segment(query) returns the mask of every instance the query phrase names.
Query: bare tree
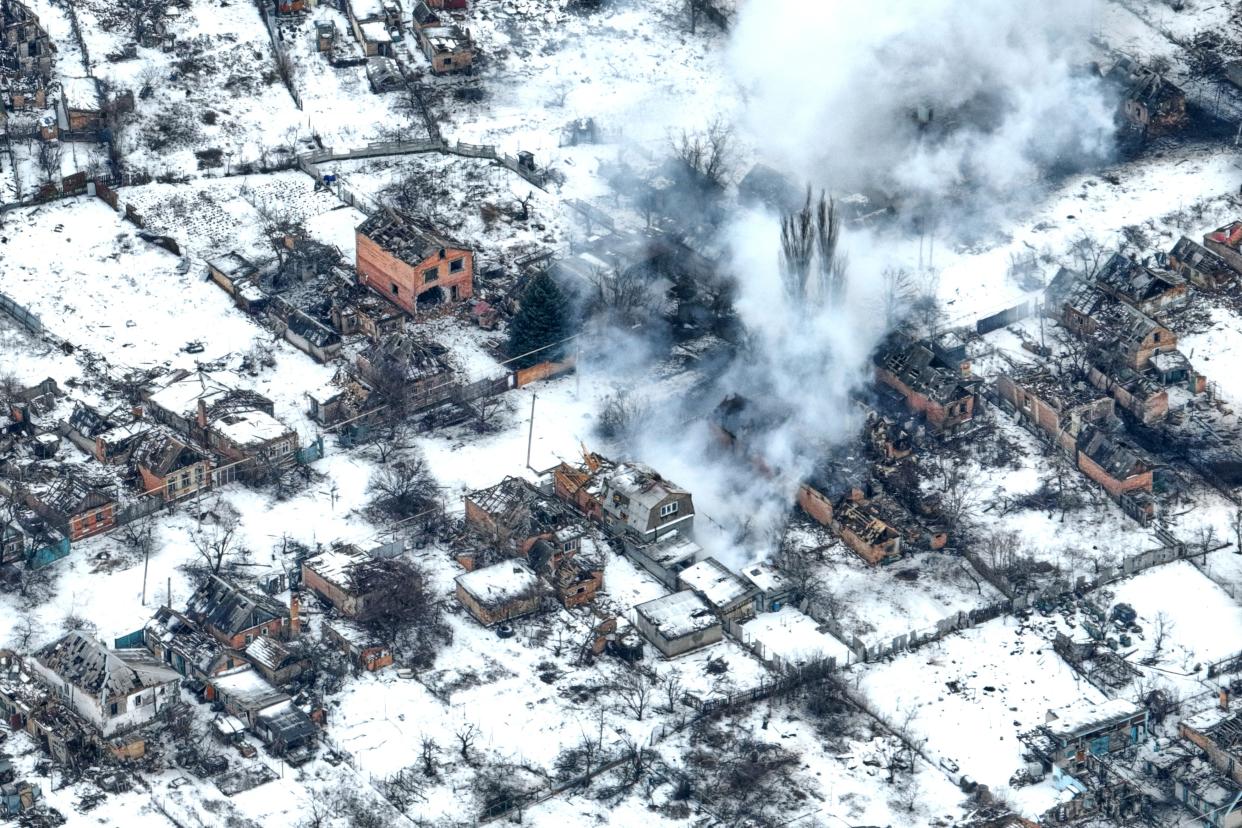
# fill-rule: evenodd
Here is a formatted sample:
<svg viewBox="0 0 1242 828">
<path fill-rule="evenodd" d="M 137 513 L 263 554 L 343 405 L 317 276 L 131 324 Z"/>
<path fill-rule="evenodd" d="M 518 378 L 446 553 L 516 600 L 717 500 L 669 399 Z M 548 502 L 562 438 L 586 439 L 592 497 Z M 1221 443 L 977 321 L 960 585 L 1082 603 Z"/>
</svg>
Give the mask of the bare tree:
<svg viewBox="0 0 1242 828">
<path fill-rule="evenodd" d="M 1235 538 L 1235 554 L 1242 554 L 1242 507 L 1235 509 L 1231 519 L 1231 524 Z"/>
<path fill-rule="evenodd" d="M 640 268 L 621 269 L 598 267 L 590 275 L 593 290 L 592 309 L 595 313 L 602 314 L 613 324 L 624 326 L 641 324 L 650 320 L 655 302 L 649 282 Z"/>
<path fill-rule="evenodd" d="M 374 559 L 368 562 L 367 567 L 355 576 L 356 580 L 365 578 L 366 587 L 359 582 L 359 590 L 368 596 L 358 619 L 361 624 L 390 648 L 403 663 L 417 667 L 427 667 L 433 664 L 439 648 L 453 641 L 452 629 L 444 619 L 445 603 L 428 585 L 428 577 L 418 566 L 401 559 Z"/>
<path fill-rule="evenodd" d="M 683 689 L 681 683 L 676 673 L 671 673 L 662 681 L 662 688 L 665 694 L 666 709 L 668 713 L 675 713 L 678 702 L 681 700 Z"/>
<path fill-rule="evenodd" d="M 1083 230 L 1071 245 L 1070 252 L 1079 273 L 1088 281 L 1094 281 L 1099 272 L 1108 258 L 1108 253 L 1105 247 Z"/>
<path fill-rule="evenodd" d="M 227 563 L 242 552 L 239 541 L 240 516 L 234 508 L 226 502 L 217 500 L 211 511 L 211 520 L 205 524 L 201 520 L 196 530 L 191 530 L 190 537 L 191 542 L 208 571 L 212 574 L 219 575 Z"/>
<path fill-rule="evenodd" d="M 1157 662 L 1169 636 L 1173 631 L 1174 625 L 1165 611 L 1160 611 L 1154 619 L 1152 627 L 1152 651 L 1150 655 L 1143 663 L 1150 665 Z"/>
<path fill-rule="evenodd" d="M 58 140 L 40 141 L 37 157 L 39 168 L 42 173 L 45 183 L 54 184 L 61 182 L 61 168 L 62 145 Z"/>
<path fill-rule="evenodd" d="M 887 267 L 882 273 L 882 284 L 881 307 L 887 329 L 893 329 L 907 312 L 915 294 L 913 281 L 909 272 L 903 268 Z"/>
<path fill-rule="evenodd" d="M 650 678 L 642 670 L 634 669 L 625 673 L 621 679 L 613 685 L 622 707 L 632 715 L 637 721 L 642 721 L 650 705 L 655 687 Z"/>
<path fill-rule="evenodd" d="M 468 763 L 471 761 L 470 754 L 476 740 L 479 734 L 479 728 L 473 723 L 466 723 L 460 727 L 455 732 L 455 736 L 458 741 L 459 747 L 459 752 L 463 761 Z"/>
<path fill-rule="evenodd" d="M 375 506 L 394 518 L 403 519 L 435 508 L 439 502 L 439 489 L 421 453 L 406 454 L 402 460 L 379 467 L 373 474 L 367 490 L 375 497 Z"/>
<path fill-rule="evenodd" d="M 429 778 L 436 778 L 438 771 L 437 759 L 439 752 L 439 746 L 433 738 L 426 736 L 421 739 L 420 748 L 420 758 L 422 765 L 424 775 Z"/>
<path fill-rule="evenodd" d="M 687 170 L 708 186 L 722 188 L 734 162 L 733 128 L 721 117 L 717 117 L 702 131 L 690 132 L 683 130 L 673 142 L 674 157 L 683 164 Z"/>
</svg>

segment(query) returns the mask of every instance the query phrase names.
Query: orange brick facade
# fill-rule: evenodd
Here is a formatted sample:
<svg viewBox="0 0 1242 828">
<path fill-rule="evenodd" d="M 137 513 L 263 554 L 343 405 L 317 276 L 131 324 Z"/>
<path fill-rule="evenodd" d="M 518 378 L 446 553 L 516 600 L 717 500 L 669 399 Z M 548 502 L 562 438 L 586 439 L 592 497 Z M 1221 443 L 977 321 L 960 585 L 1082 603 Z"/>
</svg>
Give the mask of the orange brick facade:
<svg viewBox="0 0 1242 828">
<path fill-rule="evenodd" d="M 439 289 L 440 297 L 433 305 L 462 301 L 473 295 L 473 255 L 471 251 L 458 248 L 448 248 L 412 266 L 390 254 L 361 232 L 356 232 L 356 264 L 359 281 L 412 315 L 420 313 L 419 299 Z"/>
<path fill-rule="evenodd" d="M 69 521 L 69 539 L 74 541 L 110 530 L 116 525 L 115 504 L 108 504 L 102 507 L 71 517 Z"/>
</svg>

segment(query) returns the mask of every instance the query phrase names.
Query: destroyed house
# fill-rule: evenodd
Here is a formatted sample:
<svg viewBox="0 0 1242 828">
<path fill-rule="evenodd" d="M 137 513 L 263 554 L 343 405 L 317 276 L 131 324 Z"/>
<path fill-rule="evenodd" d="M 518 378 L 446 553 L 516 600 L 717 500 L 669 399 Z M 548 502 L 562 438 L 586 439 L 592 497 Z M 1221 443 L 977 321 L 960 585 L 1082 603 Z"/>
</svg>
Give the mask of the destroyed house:
<svg viewBox="0 0 1242 828">
<path fill-rule="evenodd" d="M 343 615 L 352 619 L 368 617 L 372 603 L 383 598 L 395 585 L 408 583 L 413 570 L 401 559 L 373 557 L 352 544 L 340 544 L 302 562 L 302 584 L 314 592 Z"/>
<path fill-rule="evenodd" d="M 298 446 L 297 435 L 273 417 L 273 402 L 255 391 L 233 388 L 206 371 L 178 372 L 163 386 L 145 394 L 144 399 L 153 419 L 168 426 L 179 435 L 207 445 L 231 460 L 256 459 L 281 465 L 293 462 Z"/>
<path fill-rule="evenodd" d="M 259 710 L 254 719 L 253 730 L 273 753 L 280 756 L 288 756 L 298 751 L 307 751 L 314 747 L 318 733 L 314 723 L 302 709 L 295 706 L 292 700 L 286 700 Z M 310 754 L 302 754 L 308 759 Z"/>
<path fill-rule="evenodd" d="M 1145 459 L 1138 448 L 1130 445 L 1119 435 L 1094 425 L 1087 425 L 1079 434 L 1077 448 L 1077 464 L 1081 471 L 1105 489 L 1116 500 L 1126 493 L 1140 491 L 1151 493 L 1153 486 L 1154 465 Z"/>
<path fill-rule="evenodd" d="M 0 564 L 24 563 L 29 569 L 39 569 L 67 556 L 71 547 L 69 538 L 30 509 L 19 509 L 10 521 L 0 523 Z"/>
<path fill-rule="evenodd" d="M 1157 314 L 1165 309 L 1185 304 L 1188 298 L 1188 288 L 1186 282 L 1174 274 L 1157 271 L 1116 252 L 1100 269 L 1096 276 L 1096 282 L 1100 289 L 1114 298 L 1146 314 Z"/>
<path fill-rule="evenodd" d="M 1143 741 L 1147 735 L 1147 711 L 1132 702 L 1122 699 L 1110 699 L 1101 702 L 1079 701 L 1061 708 L 1047 710 L 1045 723 L 1022 737 L 1027 746 L 1047 764 L 1072 776 L 1084 769 L 1090 756 L 1098 757 L 1124 750 Z"/>
<path fill-rule="evenodd" d="M 144 492 L 158 492 L 166 502 L 171 502 L 209 488 L 211 484 L 211 460 L 209 456 L 176 437 L 166 433 L 155 433 L 147 436 L 134 455 L 133 462 L 138 471 Z"/>
<path fill-rule="evenodd" d="M 787 177 L 771 167 L 757 162 L 747 173 L 738 184 L 738 197 L 745 204 L 764 206 L 779 214 L 790 213 L 802 207 L 805 196 Z"/>
<path fill-rule="evenodd" d="M 109 429 L 95 435 L 93 456 L 101 463 L 114 464 L 124 464 L 129 462 L 134 452 L 144 441 L 151 428 L 151 423 L 135 420 Z"/>
<path fill-rule="evenodd" d="M 333 619 L 322 623 L 321 630 L 324 638 L 348 656 L 363 669 L 372 672 L 393 664 L 394 659 L 392 649 L 376 635 L 362 626 L 344 619 Z"/>
<path fill-rule="evenodd" d="M 1233 281 L 1238 275 L 1231 264 L 1219 254 L 1183 235 L 1168 253 L 1167 258 L 1169 268 L 1191 283 L 1201 288 L 1210 289 L 1220 289 Z M 1222 242 L 1226 241 L 1234 234 L 1232 230 L 1217 231 Z M 1242 267 L 1242 258 L 1236 250 L 1232 250 L 1238 264 Z M 1242 242 L 1242 227 L 1235 232 Z M 1218 234 L 1206 235 L 1205 240 L 1212 239 Z"/>
<path fill-rule="evenodd" d="M 419 46 L 431 64 L 433 73 L 440 74 L 471 70 L 475 56 L 475 45 L 468 29 L 464 29 L 455 24 L 440 21 L 416 26 L 416 33 Z"/>
<path fill-rule="evenodd" d="M 1197 818 L 1192 824 L 1201 824 L 1219 828 L 1242 828 L 1242 787 L 1221 773 L 1216 767 L 1196 756 L 1183 755 L 1169 769 L 1167 773 L 1173 780 L 1172 798 Z"/>
<path fill-rule="evenodd" d="M 756 591 L 747 581 L 734 573 L 714 558 L 708 557 L 683 570 L 679 575 L 679 587 L 693 591 L 710 606 L 722 621 L 741 621 L 754 616 Z"/>
<path fill-rule="evenodd" d="M 585 516 L 598 523 L 603 523 L 603 512 L 601 498 L 604 478 L 613 467 L 613 463 L 601 455 L 584 451 L 584 462 L 580 465 L 572 465 L 566 462 L 559 463 L 553 470 L 553 491 L 556 497 L 572 506 Z"/>
<path fill-rule="evenodd" d="M 447 358 L 448 349 L 435 342 L 416 337 L 405 331 L 394 331 L 381 336 L 363 349 L 356 358 L 356 366 L 359 376 L 374 388 L 387 390 L 397 386 L 408 409 L 414 411 L 440 403 L 450 398 L 457 388 L 451 380 L 453 372 Z"/>
<path fill-rule="evenodd" d="M 209 575 L 187 602 L 185 615 L 226 646 L 240 651 L 260 636 L 286 637 L 290 630 L 289 608 L 267 596 L 250 594 L 217 575 Z"/>
<path fill-rule="evenodd" d="M 366 68 L 366 73 L 372 92 L 376 94 L 381 94 L 400 91 L 405 88 L 406 83 L 396 62 L 391 58 L 381 55 L 367 57 Z"/>
<path fill-rule="evenodd" d="M 1090 384 L 1064 376 L 1054 375 L 1045 368 L 1029 366 L 1024 368 L 1006 370 L 997 377 L 995 387 L 1000 399 L 1006 403 L 1020 419 L 1039 429 L 1047 439 L 1057 445 L 1068 455 L 1074 456 L 1077 438 L 1084 425 L 1111 421 L 1114 417 L 1114 400 Z"/>
<path fill-rule="evenodd" d="M 665 656 L 671 658 L 720 641 L 723 636 L 722 624 L 716 613 L 692 590 L 684 590 L 635 606 L 634 611 L 634 623 L 639 632 Z"/>
<path fill-rule="evenodd" d="M 1129 57 L 1123 56 L 1104 75 L 1105 81 L 1113 86 L 1121 96 L 1121 114 L 1125 121 L 1146 135 L 1159 136 L 1180 130 L 1188 121 L 1185 93 L 1157 71 L 1143 66 Z"/>
<path fill-rule="evenodd" d="M 0 75 L 36 77 L 39 87 L 51 81 L 51 72 L 56 50 L 52 40 L 30 8 L 17 0 L 0 0 Z"/>
<path fill-rule="evenodd" d="M 505 555 L 526 556 L 536 541 L 542 539 L 555 542 L 563 553 L 575 552 L 585 531 L 580 519 L 559 501 L 545 494 L 527 481 L 514 477 L 507 477 L 499 483 L 487 488 L 468 493 L 465 498 L 465 519 L 467 527 L 493 545 L 496 552 Z M 478 564 L 472 552 L 462 552 L 457 560 L 469 570 Z"/>
<path fill-rule="evenodd" d="M 380 210 L 360 225 L 356 232 L 356 267 L 359 281 L 414 317 L 441 304 L 465 300 L 473 294 L 473 252 L 442 237 L 389 210 Z"/>
<path fill-rule="evenodd" d="M 1058 321 L 1075 334 L 1081 336 L 1092 333 L 1097 329 L 1092 317 L 1105 298 L 1092 281 L 1086 278 L 1081 272 L 1061 267 L 1045 289 L 1045 306 L 1049 315 Z"/>
<path fill-rule="evenodd" d="M 1222 689 L 1222 707 L 1215 707 L 1178 722 L 1178 733 L 1181 738 L 1202 750 L 1211 764 L 1221 773 L 1238 785 L 1242 785 L 1242 722 L 1236 713 L 1228 709 L 1229 691 Z"/>
<path fill-rule="evenodd" d="M 77 474 L 72 473 L 54 482 L 46 489 L 37 493 L 31 492 L 26 494 L 26 504 L 60 533 L 64 535 L 72 542 L 111 530 L 116 524 L 116 514 L 118 506 L 114 494 L 102 485 L 97 485 Z"/>
<path fill-rule="evenodd" d="M 479 623 L 489 626 L 534 613 L 541 607 L 542 593 L 538 576 L 526 562 L 514 559 L 472 570 L 456 577 L 456 598 Z"/>
<path fill-rule="evenodd" d="M 239 307 L 248 312 L 257 313 L 264 309 L 268 298 L 259 288 L 259 268 L 240 254 L 234 251 L 207 260 L 208 277 L 231 296 Z"/>
<path fill-rule="evenodd" d="M 753 466 L 762 474 L 769 475 L 774 473 L 758 450 L 766 436 L 780 429 L 793 415 L 792 409 L 784 401 L 770 397 L 754 399 L 737 394 L 729 394 L 713 410 L 708 422 L 713 433 L 723 444 L 747 457 Z"/>
<path fill-rule="evenodd" d="M 203 631 L 186 616 L 168 607 L 161 607 L 143 629 L 143 643 L 156 659 L 186 678 L 204 681 L 208 678 L 243 665 L 245 661 L 240 652 L 226 647 L 210 635 Z"/>
<path fill-rule="evenodd" d="M 259 636 L 244 651 L 245 660 L 271 684 L 278 687 L 287 684 L 300 675 L 310 666 L 310 661 L 304 657 L 295 654 L 285 642 L 271 636 Z"/>
<path fill-rule="evenodd" d="M 603 586 L 604 568 L 602 560 L 595 554 L 583 554 L 581 549 L 568 551 L 562 550 L 555 540 L 540 539 L 530 548 L 529 561 L 532 568 L 550 584 L 558 600 L 568 609 L 590 603 Z M 594 544 L 590 543 L 591 552 L 594 553 Z"/>
<path fill-rule="evenodd" d="M 843 542 L 858 555 L 871 564 L 893 561 L 902 554 L 902 535 L 881 513 L 877 505 L 869 500 L 862 501 L 844 498 L 834 506 L 832 526 Z"/>
<path fill-rule="evenodd" d="M 662 477 L 648 466 L 631 462 L 618 464 L 606 477 L 602 490 L 601 506 L 606 527 L 615 534 L 628 534 L 642 541 L 652 541 L 674 528 L 686 535 L 693 531 L 694 508 L 690 493 Z"/>
<path fill-rule="evenodd" d="M 1094 339 L 1102 349 L 1101 357 L 1107 365 L 1121 364 L 1134 371 L 1142 371 L 1148 367 L 1154 355 L 1176 351 L 1177 337 L 1175 333 L 1148 315 L 1127 304 L 1116 304 L 1100 309 L 1095 318 L 1099 327 Z"/>
<path fill-rule="evenodd" d="M 229 714 L 241 720 L 277 755 L 288 755 L 291 751 L 311 749 L 317 737 L 317 730 L 307 714 L 295 705 L 288 695 L 273 687 L 255 670 L 247 667 L 212 677 L 207 686 L 207 699 L 219 702 Z"/>
<path fill-rule="evenodd" d="M 806 514 L 823 526 L 832 526 L 835 505 L 843 499 L 861 501 L 875 493 L 868 465 L 858 454 L 847 450 L 837 450 L 831 456 L 821 459 L 816 465 L 811 475 L 801 482 L 796 495 L 796 503 Z"/>
<path fill-rule="evenodd" d="M 1207 250 L 1217 255 L 1236 273 L 1242 273 L 1242 221 L 1235 221 L 1204 235 L 1203 243 Z"/>
<path fill-rule="evenodd" d="M 111 650 L 81 631 L 74 631 L 35 653 L 28 663 L 34 673 L 72 706 L 75 711 L 94 726 L 105 737 L 111 737 L 149 724 L 179 703 L 179 687 L 181 676 L 154 659 L 144 650 Z"/>
<path fill-rule="evenodd" d="M 890 338 L 878 351 L 875 358 L 877 380 L 895 391 L 903 397 L 908 408 L 923 417 L 932 431 L 938 433 L 951 433 L 961 428 L 973 419 L 979 381 L 964 373 L 959 365 L 947 365 L 939 361 L 930 343 L 913 341 L 899 334 Z"/>
</svg>

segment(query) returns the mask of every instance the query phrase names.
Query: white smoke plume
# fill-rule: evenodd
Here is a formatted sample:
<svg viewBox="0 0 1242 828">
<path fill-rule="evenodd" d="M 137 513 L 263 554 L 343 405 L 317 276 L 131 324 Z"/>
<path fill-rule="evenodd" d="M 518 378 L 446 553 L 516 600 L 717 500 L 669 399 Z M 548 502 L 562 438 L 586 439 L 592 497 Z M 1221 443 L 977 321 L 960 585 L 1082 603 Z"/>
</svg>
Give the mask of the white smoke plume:
<svg viewBox="0 0 1242 828">
<path fill-rule="evenodd" d="M 769 0 L 743 3 L 731 41 L 730 62 L 747 99 L 741 123 L 761 152 L 804 178 L 836 189 L 882 187 L 934 199 L 965 191 L 973 197 L 1010 197 L 1014 190 L 1036 185 L 1051 169 L 1101 161 L 1113 152 L 1115 102 L 1087 67 L 1094 56 L 1090 41 L 1094 0 L 1043 0 L 1038 3 L 1013 3 L 1006 0 L 888 0 L 864 4 L 851 0 Z M 915 118 L 931 116 L 931 124 L 921 131 Z"/>
<path fill-rule="evenodd" d="M 999 0 L 885 0 L 871 4 L 845 0 L 749 0 L 743 7 L 731 38 L 730 59 L 744 102 L 735 127 L 757 156 L 798 179 L 839 194 L 870 189 L 896 191 L 923 216 L 942 225 L 975 220 L 990 207 L 1012 207 L 1061 169 L 1102 161 L 1112 153 L 1115 104 L 1089 71 L 1089 0 L 1050 0 L 1032 5 Z M 780 271 L 777 216 L 743 211 L 723 228 L 730 252 L 726 263 L 738 286 L 737 309 L 751 341 L 725 373 L 687 405 L 668 405 L 644 430 L 636 454 L 695 495 L 697 539 L 719 559 L 735 567 L 772 553 L 773 532 L 791 509 L 797 487 L 830 445 L 844 443 L 858 433 L 860 414 L 850 399 L 872 376 L 870 355 L 885 333 L 878 284 L 902 232 L 895 226 L 882 237 L 847 227 L 841 245 L 850 262 L 846 299 L 837 306 L 812 307 L 785 294 Z M 752 463 L 721 448 L 706 423 L 712 407 L 730 392 L 785 413 L 747 446 L 773 474 L 762 474 Z M 933 116 L 921 126 L 914 117 L 920 110 Z"/>
</svg>

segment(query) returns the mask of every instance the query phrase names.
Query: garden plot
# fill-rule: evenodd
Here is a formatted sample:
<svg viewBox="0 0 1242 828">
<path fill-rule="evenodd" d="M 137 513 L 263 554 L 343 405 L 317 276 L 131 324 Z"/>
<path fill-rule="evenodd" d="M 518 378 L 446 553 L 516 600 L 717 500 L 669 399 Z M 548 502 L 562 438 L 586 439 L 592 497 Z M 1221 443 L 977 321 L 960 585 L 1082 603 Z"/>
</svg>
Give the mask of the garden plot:
<svg viewBox="0 0 1242 828">
<path fill-rule="evenodd" d="M 860 675 L 858 690 L 870 709 L 893 727 L 904 728 L 917 740 L 926 740 L 924 752 L 938 762 L 942 759 L 956 761 L 961 773 L 997 791 L 1007 792 L 1009 777 L 1024 766 L 1019 735 L 1043 723 L 1048 710 L 1082 700 L 1097 702 L 1105 700 L 1103 694 L 1076 676 L 1042 636 L 1011 618 L 1000 618 L 884 662 L 853 668 Z M 1028 815 L 1039 815 L 1055 803 L 1057 792 L 1048 784 L 1013 791 L 1013 797 Z"/>
<path fill-rule="evenodd" d="M 445 117 L 444 134 L 467 142 L 496 144 L 511 154 L 522 148 L 543 157 L 555 156 L 563 130 L 574 119 L 594 117 L 601 128 L 618 137 L 624 129 L 626 143 L 663 147 L 670 129 L 703 127 L 732 98 L 729 75 L 724 64 L 724 34 L 706 22 L 692 35 L 679 7 L 652 1 L 610 5 L 590 15 L 564 11 L 565 0 L 512 0 L 474 7 L 466 22 L 482 56 L 475 74 L 487 97 L 480 105 L 457 102 L 451 92 L 468 81 L 458 77 L 427 79 L 445 98 L 432 109 Z"/>
<path fill-rule="evenodd" d="M 315 23 L 330 22 L 336 26 L 338 44 L 357 54 L 362 53 L 342 12 L 321 4 L 307 15 L 294 19 L 282 18 L 279 25 L 284 48 L 293 62 L 293 81 L 302 102 L 307 124 L 324 146 L 338 151 L 364 146 L 369 143 L 384 140 L 412 140 L 429 138 L 426 126 L 419 114 L 410 110 L 407 95 L 401 91 L 378 95 L 373 93 L 364 66 L 335 67 L 329 64 L 327 54 L 318 52 Z"/>
<path fill-rule="evenodd" d="M 111 5 L 93 0 L 84 0 L 79 10 L 83 30 L 92 32 L 103 52 L 91 45 L 95 74 L 118 90 L 134 91 L 136 112 L 127 117 L 116 141 L 131 172 L 178 177 L 222 174 L 250 166 L 258 169 L 289 161 L 293 153 L 309 149 L 310 129 L 279 77 L 269 36 L 254 4 L 196 0 L 169 21 L 168 29 L 189 51 L 170 53 L 138 46 L 138 59 L 116 62 L 104 61 L 104 55 L 131 41 L 132 31 Z"/>
<path fill-rule="evenodd" d="M 205 260 L 234 250 L 253 260 L 272 257 L 272 247 L 264 232 L 278 223 L 302 224 L 317 240 L 338 246 L 346 262 L 354 258 L 355 228 L 364 218 L 363 214 L 342 204 L 331 192 L 317 187 L 311 178 L 300 172 L 282 172 L 264 175 L 195 181 L 184 185 L 154 184 L 124 188 L 119 191 L 121 201 L 134 207 L 148 229 L 174 237 L 186 255 Z"/>
<path fill-rule="evenodd" d="M 976 576 L 963 558 L 937 553 L 918 553 L 889 565 L 871 567 L 847 547 L 833 540 L 819 527 L 807 526 L 797 531 L 797 543 L 810 550 L 822 545 L 822 558 L 816 570 L 825 592 L 820 611 L 839 625 L 844 635 L 858 638 L 869 645 L 886 644 L 896 637 L 912 632 L 924 633 L 935 629 L 937 621 L 993 604 L 1003 599 L 996 589 Z"/>
<path fill-rule="evenodd" d="M 613 685 L 632 673 L 627 666 L 606 657 L 589 667 L 577 666 L 577 658 L 590 626 L 583 617 L 559 611 L 544 619 L 516 621 L 518 636 L 503 640 L 462 613 L 451 620 L 455 642 L 439 654 L 436 670 L 423 674 L 418 682 L 398 678 L 393 671 L 367 675 L 351 682 L 339 696 L 333 714 L 333 741 L 350 754 L 360 770 L 381 779 L 418 764 L 422 739 L 434 739 L 450 769 L 444 776 L 460 785 L 464 777 L 498 764 L 530 767 L 551 772 L 559 754 L 602 726 L 606 747 L 625 734 L 643 743 L 674 715 L 668 709 L 667 688 L 704 697 L 759 685 L 768 675 L 756 660 L 734 644 L 723 642 L 672 661 L 655 661 L 649 656 L 644 663 L 659 674 L 641 720 Z M 445 782 L 429 786 L 427 803 L 417 808 L 420 816 L 472 817 L 476 805 L 467 798 L 453 797 Z M 469 765 L 460 754 L 458 733 L 472 735 Z M 692 712 L 677 701 L 676 716 Z"/>
</svg>

